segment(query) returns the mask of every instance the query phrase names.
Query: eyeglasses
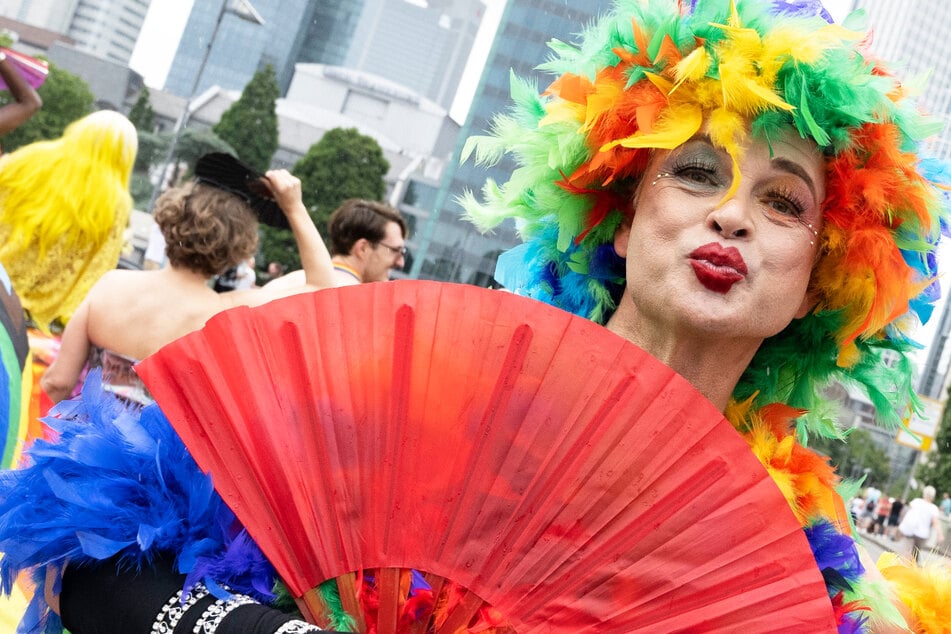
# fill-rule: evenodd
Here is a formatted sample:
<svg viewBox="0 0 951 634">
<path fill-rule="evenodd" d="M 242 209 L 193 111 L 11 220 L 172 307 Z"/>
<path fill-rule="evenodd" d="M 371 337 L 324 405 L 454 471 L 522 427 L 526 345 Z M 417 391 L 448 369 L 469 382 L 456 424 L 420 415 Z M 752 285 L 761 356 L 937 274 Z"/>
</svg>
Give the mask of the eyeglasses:
<svg viewBox="0 0 951 634">
<path fill-rule="evenodd" d="M 384 247 L 389 250 L 395 255 L 404 256 L 408 253 L 408 249 L 404 246 L 400 247 L 396 247 L 388 245 L 382 242 L 378 242 L 377 244 Z"/>
</svg>

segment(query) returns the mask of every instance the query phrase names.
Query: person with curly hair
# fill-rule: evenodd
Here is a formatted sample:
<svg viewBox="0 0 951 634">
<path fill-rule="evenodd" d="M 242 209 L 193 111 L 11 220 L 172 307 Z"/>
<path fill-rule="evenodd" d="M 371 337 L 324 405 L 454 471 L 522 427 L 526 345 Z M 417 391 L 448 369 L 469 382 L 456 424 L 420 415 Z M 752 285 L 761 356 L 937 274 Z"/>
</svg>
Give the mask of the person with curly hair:
<svg viewBox="0 0 951 634">
<path fill-rule="evenodd" d="M 300 181 L 284 169 L 267 172 L 265 182 L 289 220 L 301 253 L 306 278 L 296 287 L 276 289 L 253 288 L 218 294 L 209 285 L 209 279 L 253 255 L 257 249 L 258 223 L 249 202 L 236 193 L 199 180 L 167 191 L 157 200 L 155 219 L 165 239 L 168 267 L 149 271 L 113 270 L 104 275 L 88 294 L 65 329 L 59 354 L 40 380 L 44 390 L 54 403 L 72 394 L 88 358 L 103 369 L 104 381 L 114 391 L 138 403 L 151 400 L 130 366 L 176 338 L 201 327 L 212 315 L 235 306 L 256 306 L 284 296 L 334 285 L 329 254 L 302 202 Z"/>
</svg>

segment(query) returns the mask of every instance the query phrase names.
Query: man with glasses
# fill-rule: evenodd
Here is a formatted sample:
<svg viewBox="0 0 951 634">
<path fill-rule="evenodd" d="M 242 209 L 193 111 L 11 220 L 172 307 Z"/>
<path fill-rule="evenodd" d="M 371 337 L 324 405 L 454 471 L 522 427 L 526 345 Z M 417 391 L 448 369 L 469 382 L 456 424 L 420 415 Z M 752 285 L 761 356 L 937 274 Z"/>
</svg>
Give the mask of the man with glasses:
<svg viewBox="0 0 951 634">
<path fill-rule="evenodd" d="M 406 252 L 405 241 L 407 230 L 406 222 L 396 209 L 382 202 L 357 199 L 350 199 L 343 202 L 339 208 L 333 212 L 328 222 L 328 231 L 335 278 L 338 286 L 354 285 L 367 282 L 388 281 L 391 269 L 402 269 Z M 303 277 L 303 271 L 293 271 L 266 285 L 301 285 Z"/>
</svg>

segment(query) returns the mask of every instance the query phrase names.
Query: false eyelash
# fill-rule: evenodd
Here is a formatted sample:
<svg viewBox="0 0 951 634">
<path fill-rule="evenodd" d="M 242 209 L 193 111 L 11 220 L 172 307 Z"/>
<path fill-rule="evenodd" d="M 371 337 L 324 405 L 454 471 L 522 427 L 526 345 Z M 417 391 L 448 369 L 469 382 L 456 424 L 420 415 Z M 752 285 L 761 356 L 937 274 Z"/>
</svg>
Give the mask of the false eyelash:
<svg viewBox="0 0 951 634">
<path fill-rule="evenodd" d="M 794 213 L 797 218 L 801 218 L 809 205 L 789 187 L 778 186 L 771 189 L 766 192 L 768 196 L 784 201 L 794 208 Z"/>
</svg>

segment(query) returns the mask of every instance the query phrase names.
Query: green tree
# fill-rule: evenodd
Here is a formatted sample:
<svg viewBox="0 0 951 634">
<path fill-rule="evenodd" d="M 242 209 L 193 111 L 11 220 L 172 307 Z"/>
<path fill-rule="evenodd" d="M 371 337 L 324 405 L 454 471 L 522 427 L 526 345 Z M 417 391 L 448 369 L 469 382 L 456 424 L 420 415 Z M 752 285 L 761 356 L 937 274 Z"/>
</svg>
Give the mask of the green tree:
<svg viewBox="0 0 951 634">
<path fill-rule="evenodd" d="M 138 147 L 134 168 L 135 172 L 146 172 L 159 161 L 163 159 L 168 147 L 170 139 L 165 135 L 143 130 L 137 129 Z"/>
<path fill-rule="evenodd" d="M 138 131 L 152 133 L 155 128 L 155 113 L 150 102 L 150 93 L 147 87 L 143 86 L 136 101 L 130 111 L 128 117 Z"/>
<path fill-rule="evenodd" d="M 934 441 L 934 451 L 928 457 L 928 461 L 919 467 L 916 477 L 922 482 L 934 486 L 940 494 L 946 492 L 951 493 L 951 409 L 946 402 Z M 951 395 L 951 387 L 948 394 Z"/>
<path fill-rule="evenodd" d="M 88 85 L 83 79 L 66 71 L 51 63 L 48 76 L 43 84 L 37 91 L 43 101 L 43 107 L 27 122 L 3 137 L 3 151 L 11 151 L 19 147 L 36 141 L 54 139 L 60 137 L 68 124 L 88 114 L 93 110 L 95 98 Z M 0 105 L 7 103 L 13 98 L 4 91 L 0 96 Z"/>
<path fill-rule="evenodd" d="M 372 200 L 381 200 L 386 190 L 385 179 L 389 166 L 378 143 L 371 137 L 362 134 L 353 128 L 338 128 L 327 131 L 319 141 L 310 147 L 306 155 L 295 164 L 293 172 L 302 182 L 303 200 L 322 235 L 326 235 L 326 223 L 331 213 L 345 200 L 351 198 L 362 198 Z"/>
<path fill-rule="evenodd" d="M 235 148 L 211 130 L 187 128 L 181 132 L 175 151 L 175 157 L 177 161 L 187 163 L 187 173 L 193 172 L 195 164 L 202 155 L 213 152 L 220 152 L 232 154 L 236 154 Z"/>
<path fill-rule="evenodd" d="M 810 447 L 825 455 L 829 456 L 831 462 L 842 477 L 858 479 L 868 472 L 865 484 L 873 483 L 880 487 L 888 481 L 891 473 L 890 464 L 887 454 L 875 442 L 870 432 L 863 429 L 855 429 L 849 436 L 847 442 L 824 438 L 817 438 L 810 442 Z"/>
<path fill-rule="evenodd" d="M 274 69 L 269 65 L 257 72 L 245 87 L 239 99 L 223 113 L 218 123 L 213 127 L 213 131 L 223 140 L 237 150 L 237 156 L 260 171 L 266 171 L 278 146 L 278 128 L 276 110 L 276 100 L 279 96 L 279 89 Z"/>
<path fill-rule="evenodd" d="M 331 213 L 347 198 L 361 198 L 380 201 L 386 191 L 385 176 L 390 168 L 378 143 L 373 138 L 361 134 L 355 129 L 336 128 L 325 133 L 321 139 L 310 147 L 306 155 L 296 163 L 292 171 L 302 182 L 303 201 L 321 234 L 327 239 L 327 221 Z M 262 226 L 261 247 L 262 261 L 265 265 L 273 260 L 279 262 L 292 270 L 301 266 L 291 231 Z"/>
</svg>

